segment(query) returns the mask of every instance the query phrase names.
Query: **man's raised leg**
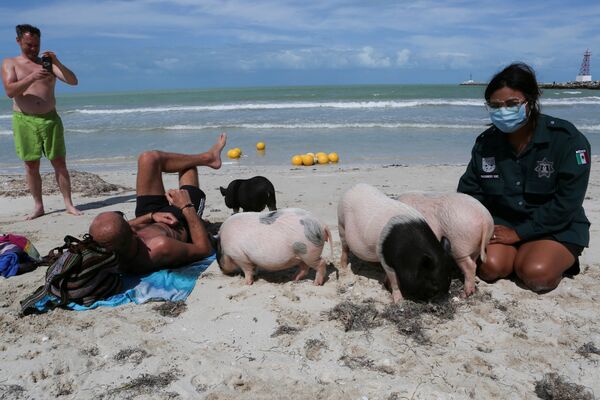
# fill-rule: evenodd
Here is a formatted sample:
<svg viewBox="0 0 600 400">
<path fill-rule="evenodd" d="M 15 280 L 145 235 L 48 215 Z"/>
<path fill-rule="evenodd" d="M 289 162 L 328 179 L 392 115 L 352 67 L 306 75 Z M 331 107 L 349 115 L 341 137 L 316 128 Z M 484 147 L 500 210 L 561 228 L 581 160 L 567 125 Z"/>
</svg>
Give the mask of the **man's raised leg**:
<svg viewBox="0 0 600 400">
<path fill-rule="evenodd" d="M 42 183 L 41 176 L 39 171 L 40 167 L 40 159 L 32 161 L 25 161 L 25 168 L 27 185 L 34 201 L 34 211 L 26 217 L 26 220 L 32 220 L 45 214 L 42 197 Z"/>
<path fill-rule="evenodd" d="M 74 215 L 82 215 L 82 212 L 76 208 L 73 204 L 71 196 L 71 185 L 70 178 L 68 170 L 66 166 L 66 159 L 63 157 L 58 157 L 50 161 L 54 169 L 55 173 L 56 180 L 64 201 L 65 207 L 67 212 Z"/>
<path fill-rule="evenodd" d="M 138 159 L 138 170 L 136 186 L 136 193 L 138 196 L 147 195 L 161 195 L 165 194 L 164 185 L 162 179 L 162 172 L 172 173 L 179 172 L 181 181 L 185 175 L 185 184 L 192 184 L 187 182 L 187 179 L 193 179 L 194 175 L 192 171 L 199 166 L 206 166 L 218 170 L 221 166 L 221 153 L 226 143 L 226 134 L 222 133 L 215 144 L 208 151 L 197 154 L 187 154 L 171 153 L 154 150 L 141 153 Z M 195 174 L 195 186 L 197 186 L 197 174 Z"/>
</svg>

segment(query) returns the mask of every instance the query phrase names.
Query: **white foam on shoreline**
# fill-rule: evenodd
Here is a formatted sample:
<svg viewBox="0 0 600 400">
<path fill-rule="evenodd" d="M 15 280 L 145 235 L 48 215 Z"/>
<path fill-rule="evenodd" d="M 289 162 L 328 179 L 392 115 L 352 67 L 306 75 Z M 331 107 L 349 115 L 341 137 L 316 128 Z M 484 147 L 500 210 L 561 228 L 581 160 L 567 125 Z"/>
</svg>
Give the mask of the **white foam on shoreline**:
<svg viewBox="0 0 600 400">
<path fill-rule="evenodd" d="M 361 109 L 404 108 L 450 106 L 483 107 L 483 101 L 479 99 L 416 99 L 411 100 L 370 101 L 356 102 L 307 102 L 255 103 L 223 104 L 211 105 L 195 105 L 185 106 L 181 105 L 114 109 L 76 109 L 68 112 L 93 115 L 112 115 L 138 113 L 192 112 L 215 111 L 271 110 L 296 109 L 317 109 L 321 108 L 342 109 Z M 575 97 L 559 99 L 542 99 L 542 105 L 549 106 L 592 105 L 600 105 L 600 96 L 589 96 L 587 97 Z"/>
<path fill-rule="evenodd" d="M 486 125 L 452 124 L 418 123 L 342 123 L 338 124 L 334 123 L 312 123 L 290 124 L 276 124 L 264 123 L 262 124 L 250 124 L 194 125 L 176 125 L 164 127 L 165 130 L 193 130 L 230 128 L 257 129 L 337 129 L 360 128 L 382 128 L 386 129 L 407 128 L 429 129 L 433 128 L 452 129 L 482 129 Z"/>
</svg>

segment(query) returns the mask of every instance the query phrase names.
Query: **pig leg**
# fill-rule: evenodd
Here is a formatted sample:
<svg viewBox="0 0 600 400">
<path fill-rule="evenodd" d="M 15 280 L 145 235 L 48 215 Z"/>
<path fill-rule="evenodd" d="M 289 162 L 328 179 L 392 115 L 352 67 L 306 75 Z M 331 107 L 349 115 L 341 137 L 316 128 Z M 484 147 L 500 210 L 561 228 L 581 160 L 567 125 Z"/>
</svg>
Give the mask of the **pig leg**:
<svg viewBox="0 0 600 400">
<path fill-rule="evenodd" d="M 243 261 L 238 263 L 243 272 L 244 272 L 245 282 L 248 285 L 252 285 L 254 281 L 254 274 L 256 270 L 256 268 L 251 262 L 247 261 Z"/>
<path fill-rule="evenodd" d="M 477 268 L 475 261 L 469 256 L 467 256 L 456 260 L 458 265 L 462 272 L 464 276 L 464 293 L 465 297 L 472 295 L 476 289 L 475 284 L 476 266 Z"/>
<path fill-rule="evenodd" d="M 239 213 L 239 208 L 233 208 L 233 214 Z"/>
<path fill-rule="evenodd" d="M 340 261 L 340 267 L 345 269 L 348 268 L 349 246 L 345 245 L 342 242 L 342 251 Z"/>
<path fill-rule="evenodd" d="M 399 301 L 403 299 L 402 295 L 399 288 L 396 273 L 390 268 L 385 268 L 387 279 L 391 288 L 393 301 L 394 303 L 398 303 Z"/>
<path fill-rule="evenodd" d="M 345 228 L 343 223 L 340 218 L 338 224 L 338 228 L 340 239 L 342 250 L 340 261 L 340 267 L 343 268 L 347 268 L 348 266 L 349 248 L 345 240 Z"/>
<path fill-rule="evenodd" d="M 314 281 L 314 285 L 323 285 L 325 277 L 326 269 L 326 263 L 324 259 L 320 258 L 318 264 L 315 269 L 315 267 L 313 267 L 316 271 L 316 276 Z"/>
<path fill-rule="evenodd" d="M 305 277 L 309 270 L 309 266 L 306 263 L 302 262 L 298 265 L 299 269 L 299 270 L 297 274 L 294 278 L 294 281 L 298 281 L 303 278 Z"/>
</svg>

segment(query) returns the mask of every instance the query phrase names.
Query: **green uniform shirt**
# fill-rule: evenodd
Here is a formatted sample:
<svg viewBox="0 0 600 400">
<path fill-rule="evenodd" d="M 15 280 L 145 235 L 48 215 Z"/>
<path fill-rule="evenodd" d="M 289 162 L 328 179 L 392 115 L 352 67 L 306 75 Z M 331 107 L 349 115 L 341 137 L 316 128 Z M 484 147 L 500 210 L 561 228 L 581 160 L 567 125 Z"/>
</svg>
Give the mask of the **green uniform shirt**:
<svg viewBox="0 0 600 400">
<path fill-rule="evenodd" d="M 589 243 L 589 222 L 582 207 L 589 179 L 591 158 L 589 141 L 572 124 L 567 121 L 541 114 L 538 118 L 537 125 L 532 139 L 521 154 L 517 156 L 507 139 L 507 135 L 493 126 L 478 136 L 472 151 L 472 156 L 466 171 L 459 182 L 457 191 L 476 197 L 492 214 L 495 224 L 512 227 L 524 241 L 550 236 L 559 241 L 587 247 Z"/>
</svg>

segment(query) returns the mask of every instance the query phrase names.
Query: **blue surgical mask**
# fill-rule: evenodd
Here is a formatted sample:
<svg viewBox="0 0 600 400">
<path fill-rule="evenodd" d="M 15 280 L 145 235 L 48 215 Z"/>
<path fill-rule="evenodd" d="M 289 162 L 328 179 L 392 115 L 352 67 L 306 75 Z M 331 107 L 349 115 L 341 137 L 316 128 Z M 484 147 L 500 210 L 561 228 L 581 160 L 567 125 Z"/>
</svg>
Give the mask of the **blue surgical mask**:
<svg viewBox="0 0 600 400">
<path fill-rule="evenodd" d="M 513 133 L 526 124 L 528 119 L 526 111 L 526 103 L 522 103 L 521 105 L 512 107 L 502 107 L 489 111 L 491 122 L 501 131 L 505 133 Z"/>
</svg>

